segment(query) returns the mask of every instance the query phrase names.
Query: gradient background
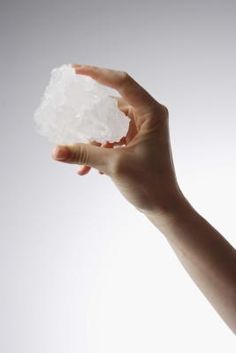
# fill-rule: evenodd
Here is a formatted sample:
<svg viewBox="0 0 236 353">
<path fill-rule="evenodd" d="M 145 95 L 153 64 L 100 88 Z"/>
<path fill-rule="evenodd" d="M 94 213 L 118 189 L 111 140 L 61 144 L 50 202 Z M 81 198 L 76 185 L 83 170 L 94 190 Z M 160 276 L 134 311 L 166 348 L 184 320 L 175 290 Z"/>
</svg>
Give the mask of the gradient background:
<svg viewBox="0 0 236 353">
<path fill-rule="evenodd" d="M 61 164 L 51 159 L 51 147 L 45 139 L 36 134 L 32 118 L 48 80 L 51 69 L 64 63 L 76 63 L 92 64 L 127 71 L 154 96 L 169 107 L 172 148 L 179 182 L 185 195 L 196 209 L 235 246 L 236 242 L 235 204 L 236 194 L 235 118 L 236 54 L 235 42 L 236 30 L 236 1 L 96 1 L 0 0 L 1 93 L 0 98 L 1 119 L 0 226 L 0 353 L 123 353 L 190 352 L 235 352 L 235 338 L 183 269 L 161 233 L 121 195 L 107 176 L 101 176 L 94 170 L 86 177 L 76 176 L 76 166 Z"/>
</svg>

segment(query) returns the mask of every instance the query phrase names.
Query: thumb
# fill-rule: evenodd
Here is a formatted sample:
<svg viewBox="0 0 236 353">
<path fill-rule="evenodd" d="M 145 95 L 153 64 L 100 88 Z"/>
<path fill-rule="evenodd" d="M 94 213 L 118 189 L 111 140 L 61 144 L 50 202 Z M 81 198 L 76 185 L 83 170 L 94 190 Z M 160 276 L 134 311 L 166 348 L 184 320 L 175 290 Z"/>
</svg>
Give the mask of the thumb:
<svg viewBox="0 0 236 353">
<path fill-rule="evenodd" d="M 53 151 L 52 157 L 56 160 L 59 161 L 72 164 L 76 164 L 87 165 L 95 168 L 99 170 L 104 172 L 105 174 L 109 174 L 109 163 L 115 151 L 111 149 L 100 147 L 94 145 L 82 143 L 70 145 L 58 145 Z"/>
</svg>

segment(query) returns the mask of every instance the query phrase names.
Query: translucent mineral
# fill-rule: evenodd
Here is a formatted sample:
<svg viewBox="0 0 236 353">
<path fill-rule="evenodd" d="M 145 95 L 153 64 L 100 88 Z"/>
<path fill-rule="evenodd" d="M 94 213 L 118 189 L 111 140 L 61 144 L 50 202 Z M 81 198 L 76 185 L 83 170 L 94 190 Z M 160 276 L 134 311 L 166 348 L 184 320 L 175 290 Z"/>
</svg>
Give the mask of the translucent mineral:
<svg viewBox="0 0 236 353">
<path fill-rule="evenodd" d="M 114 91 L 105 86 L 100 84 L 88 76 L 76 74 L 74 68 L 70 65 L 62 65 L 61 67 L 52 69 L 50 81 L 45 91 L 40 104 L 34 115 L 34 119 L 36 123 L 38 132 L 42 135 L 48 138 L 49 141 L 56 144 L 71 144 L 79 142 L 88 142 L 95 141 L 103 143 L 107 141 L 112 142 L 118 142 L 127 132 L 129 124 L 129 118 L 117 107 L 117 101 L 114 97 Z"/>
</svg>

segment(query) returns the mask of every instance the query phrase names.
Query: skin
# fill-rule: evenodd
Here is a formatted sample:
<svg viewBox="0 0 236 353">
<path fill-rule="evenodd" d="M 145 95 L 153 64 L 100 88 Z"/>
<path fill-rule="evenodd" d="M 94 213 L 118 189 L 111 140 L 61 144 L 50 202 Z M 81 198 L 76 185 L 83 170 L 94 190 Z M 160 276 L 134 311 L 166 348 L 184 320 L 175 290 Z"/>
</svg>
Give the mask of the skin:
<svg viewBox="0 0 236 353">
<path fill-rule="evenodd" d="M 97 169 L 99 173 L 109 176 L 125 198 L 149 219 L 162 233 L 165 237 L 189 275 L 231 330 L 236 334 L 236 251 L 228 241 L 194 209 L 185 197 L 180 188 L 177 180 L 172 155 L 169 132 L 169 116 L 167 108 L 158 102 L 128 74 L 125 72 L 87 65 L 78 65 L 73 66 L 77 74 L 90 76 L 98 82 L 117 90 L 120 96 L 112 98 L 117 100 L 118 107 L 130 118 L 128 133 L 119 141 L 115 143 L 108 142 L 102 145 L 94 141 L 90 145 L 82 143 L 64 146 L 57 146 L 54 150 L 52 156 L 57 161 L 82 165 L 77 173 L 84 176 L 93 168 Z"/>
</svg>

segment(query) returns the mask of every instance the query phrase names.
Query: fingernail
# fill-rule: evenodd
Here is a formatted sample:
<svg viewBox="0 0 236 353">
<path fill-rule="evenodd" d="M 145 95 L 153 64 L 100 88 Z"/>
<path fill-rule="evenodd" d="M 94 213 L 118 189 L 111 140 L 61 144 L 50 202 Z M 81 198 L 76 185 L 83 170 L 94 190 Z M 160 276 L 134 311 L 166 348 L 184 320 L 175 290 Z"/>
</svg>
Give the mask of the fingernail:
<svg viewBox="0 0 236 353">
<path fill-rule="evenodd" d="M 69 151 L 68 147 L 64 146 L 57 146 L 53 151 L 53 157 L 57 160 L 65 160 L 69 157 L 70 153 L 70 149 Z"/>
</svg>

